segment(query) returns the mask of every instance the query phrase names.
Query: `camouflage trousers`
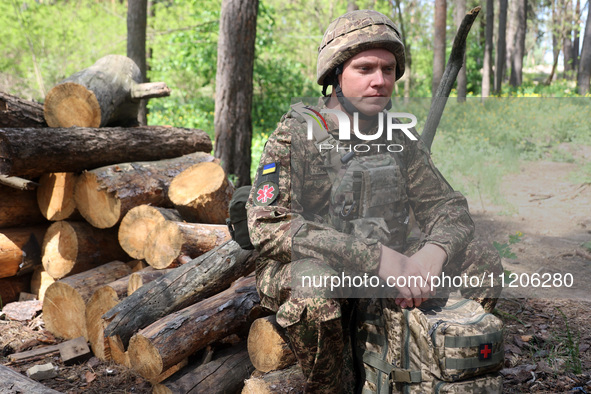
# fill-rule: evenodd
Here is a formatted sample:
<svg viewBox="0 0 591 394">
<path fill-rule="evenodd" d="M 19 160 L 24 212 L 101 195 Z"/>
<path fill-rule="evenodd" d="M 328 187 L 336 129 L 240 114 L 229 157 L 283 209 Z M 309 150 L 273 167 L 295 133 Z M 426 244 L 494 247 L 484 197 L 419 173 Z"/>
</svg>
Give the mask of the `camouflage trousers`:
<svg viewBox="0 0 591 394">
<path fill-rule="evenodd" d="M 257 285 L 261 299 L 261 305 L 276 312 L 278 323 L 286 329 L 290 345 L 296 356 L 306 378 L 305 393 L 353 393 L 357 382 L 351 336 L 351 324 L 355 323 L 355 300 L 318 293 L 318 289 L 308 295 L 294 288 L 294 279 L 307 275 L 336 275 L 335 271 L 320 260 L 314 259 L 293 260 L 289 265 L 267 260 L 257 265 Z M 467 287 L 459 289 L 464 297 L 473 299 L 481 303 L 487 312 L 493 311 L 501 291 L 498 279 L 503 270 L 498 252 L 490 245 L 475 239 L 452 261 L 447 264 L 444 271 L 448 276 L 493 276 L 496 285 L 479 288 Z M 419 250 L 421 244 L 417 241 L 411 243 L 405 252 L 408 256 Z M 261 277 L 270 282 L 261 289 Z"/>
</svg>

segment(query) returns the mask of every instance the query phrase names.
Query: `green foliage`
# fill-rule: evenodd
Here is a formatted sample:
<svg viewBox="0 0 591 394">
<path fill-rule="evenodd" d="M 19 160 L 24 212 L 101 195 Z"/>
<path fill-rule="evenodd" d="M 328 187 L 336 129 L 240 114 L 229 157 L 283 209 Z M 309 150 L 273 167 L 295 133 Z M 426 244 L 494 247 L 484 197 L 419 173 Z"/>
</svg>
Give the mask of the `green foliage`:
<svg viewBox="0 0 591 394">
<path fill-rule="evenodd" d="M 493 245 L 499 254 L 502 258 L 511 259 L 516 259 L 517 257 L 515 253 L 511 250 L 511 246 L 521 241 L 522 236 L 523 238 L 523 233 L 518 232 L 515 234 L 509 234 L 509 243 L 500 243 L 496 241 L 493 241 Z"/>
<path fill-rule="evenodd" d="M 15 0 L 0 1 L 0 54 L 0 90 L 26 98 L 43 99 L 47 91 L 56 83 L 77 71 L 91 65 L 99 58 L 108 54 L 125 54 L 126 42 L 126 8 L 118 2 L 109 4 L 88 0 L 82 0 L 63 2 L 42 2 Z"/>
</svg>

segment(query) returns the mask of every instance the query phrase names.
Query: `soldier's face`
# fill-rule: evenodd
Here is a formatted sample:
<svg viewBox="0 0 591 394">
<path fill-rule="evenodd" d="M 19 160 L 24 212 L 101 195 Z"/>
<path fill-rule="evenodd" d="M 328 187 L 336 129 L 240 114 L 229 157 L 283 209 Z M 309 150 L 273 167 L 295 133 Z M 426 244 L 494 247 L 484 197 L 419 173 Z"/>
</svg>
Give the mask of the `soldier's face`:
<svg viewBox="0 0 591 394">
<path fill-rule="evenodd" d="M 339 76 L 339 80 L 344 96 L 349 98 L 352 102 L 359 110 L 367 115 L 374 115 L 381 111 L 387 104 L 392 94 L 396 77 L 396 58 L 390 51 L 383 49 L 369 49 L 358 54 L 346 61 L 343 67 L 343 73 Z"/>
</svg>

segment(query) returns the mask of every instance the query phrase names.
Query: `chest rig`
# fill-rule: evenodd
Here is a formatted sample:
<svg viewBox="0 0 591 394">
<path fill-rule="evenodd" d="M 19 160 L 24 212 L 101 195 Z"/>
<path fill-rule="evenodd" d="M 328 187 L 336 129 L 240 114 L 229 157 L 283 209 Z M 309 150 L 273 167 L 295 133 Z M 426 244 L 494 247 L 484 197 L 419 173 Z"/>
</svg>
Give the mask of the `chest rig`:
<svg viewBox="0 0 591 394">
<path fill-rule="evenodd" d="M 353 152 L 353 147 L 347 151 L 341 146 L 337 140 L 318 124 L 313 122 L 313 130 L 314 143 L 322 159 L 332 185 L 330 193 L 330 199 L 328 221 L 336 230 L 359 237 L 374 239 L 395 250 L 402 251 L 405 247 L 409 218 L 408 200 L 406 194 L 406 185 L 402 161 L 398 155 L 385 152 L 373 154 Z M 327 145 L 334 146 L 331 150 L 320 148 Z"/>
</svg>

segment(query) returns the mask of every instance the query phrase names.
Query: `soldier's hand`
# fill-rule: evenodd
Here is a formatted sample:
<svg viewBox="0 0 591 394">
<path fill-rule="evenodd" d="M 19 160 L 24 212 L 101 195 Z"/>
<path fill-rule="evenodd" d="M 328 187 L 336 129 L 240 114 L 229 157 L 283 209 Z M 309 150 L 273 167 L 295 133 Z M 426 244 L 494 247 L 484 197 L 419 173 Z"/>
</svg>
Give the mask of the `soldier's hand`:
<svg viewBox="0 0 591 394">
<path fill-rule="evenodd" d="M 443 249 L 433 244 L 428 244 L 409 258 L 404 255 L 382 245 L 382 253 L 378 275 L 383 279 L 393 284 L 391 277 L 398 283 L 407 285 L 397 287 L 399 293 L 395 302 L 403 308 L 409 307 L 418 306 L 435 293 L 431 291 L 431 278 L 440 275 L 442 268 L 447 256 Z"/>
</svg>

